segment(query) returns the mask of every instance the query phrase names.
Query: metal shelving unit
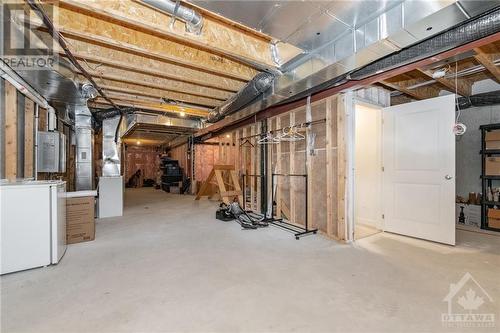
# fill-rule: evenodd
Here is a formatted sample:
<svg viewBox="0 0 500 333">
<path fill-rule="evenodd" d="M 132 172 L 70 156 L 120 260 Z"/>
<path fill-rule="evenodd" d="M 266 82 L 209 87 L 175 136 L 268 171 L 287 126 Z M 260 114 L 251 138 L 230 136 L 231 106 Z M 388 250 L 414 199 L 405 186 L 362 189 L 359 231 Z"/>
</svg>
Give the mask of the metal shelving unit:
<svg viewBox="0 0 500 333">
<path fill-rule="evenodd" d="M 482 166 L 481 178 L 482 182 L 482 190 L 481 213 L 481 229 L 496 231 L 500 231 L 500 229 L 496 228 L 492 228 L 488 226 L 488 222 L 487 213 L 488 208 L 493 208 L 493 206 L 500 206 L 500 202 L 486 200 L 487 196 L 487 188 L 492 186 L 493 182 L 497 182 L 497 186 L 500 186 L 500 176 L 486 175 L 485 172 L 485 159 L 489 157 L 497 155 L 500 156 L 500 149 L 486 149 L 486 142 L 485 138 L 487 132 L 494 130 L 500 130 L 500 122 L 495 124 L 491 124 L 485 125 L 480 126 L 481 134 L 481 150 L 480 150 Z"/>
</svg>

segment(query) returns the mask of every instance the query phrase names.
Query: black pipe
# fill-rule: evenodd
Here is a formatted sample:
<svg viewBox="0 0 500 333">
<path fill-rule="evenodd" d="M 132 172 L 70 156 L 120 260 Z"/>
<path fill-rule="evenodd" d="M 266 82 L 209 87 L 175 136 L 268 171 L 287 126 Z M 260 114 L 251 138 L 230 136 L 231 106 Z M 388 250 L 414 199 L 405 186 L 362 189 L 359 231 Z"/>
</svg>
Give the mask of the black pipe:
<svg viewBox="0 0 500 333">
<path fill-rule="evenodd" d="M 262 174 L 261 181 L 261 210 L 265 215 L 267 212 L 267 205 L 268 207 L 267 200 L 268 200 L 267 195 L 267 174 L 268 152 L 267 145 L 261 143 L 260 148 L 261 155 L 260 172 L 261 176 Z M 267 120 L 261 120 L 261 133 L 267 133 Z"/>
</svg>

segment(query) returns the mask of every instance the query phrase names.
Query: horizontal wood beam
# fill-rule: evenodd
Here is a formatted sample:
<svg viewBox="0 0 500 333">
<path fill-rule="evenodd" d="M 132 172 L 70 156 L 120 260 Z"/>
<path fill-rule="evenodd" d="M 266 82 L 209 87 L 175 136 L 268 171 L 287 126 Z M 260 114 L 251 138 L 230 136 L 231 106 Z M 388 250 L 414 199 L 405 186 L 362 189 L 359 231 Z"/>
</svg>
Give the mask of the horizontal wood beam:
<svg viewBox="0 0 500 333">
<path fill-rule="evenodd" d="M 159 99 L 162 98 L 167 98 L 173 100 L 190 104 L 202 105 L 202 106 L 211 108 L 220 105 L 223 101 L 204 97 L 200 97 L 172 92 L 160 91 L 160 89 L 153 87 L 147 87 L 143 85 L 134 84 L 133 81 L 127 80 L 113 80 L 105 77 L 94 76 L 94 79 L 100 87 L 111 87 L 117 89 L 127 90 L 136 94 L 146 96 L 155 97 Z"/>
<path fill-rule="evenodd" d="M 122 82 L 131 83 L 139 86 L 156 88 L 168 92 L 188 95 L 197 97 L 206 98 L 222 101 L 226 100 L 234 94 L 214 89 L 202 87 L 161 78 L 143 74 L 126 72 L 126 70 L 121 70 L 100 66 L 94 71 L 88 71 L 92 76 Z"/>
<path fill-rule="evenodd" d="M 416 79 L 405 75 L 401 75 L 389 79 L 380 81 L 380 84 L 384 85 L 390 88 L 401 92 L 415 99 L 420 100 L 427 99 L 439 96 L 440 89 L 434 86 L 425 86 L 417 88 L 411 89 L 407 88 L 418 83 L 425 81 L 424 79 Z"/>
<path fill-rule="evenodd" d="M 454 93 L 456 92 L 460 95 L 466 97 L 470 96 L 472 93 L 472 83 L 465 79 L 457 79 L 457 85 L 455 85 L 455 80 L 444 78 L 433 78 L 432 73 L 428 70 L 417 69 L 420 72 L 428 78 L 434 80 L 438 83 L 445 87 L 446 90 Z"/>
<path fill-rule="evenodd" d="M 473 56 L 480 64 L 484 66 L 486 70 L 490 73 L 497 82 L 500 83 L 500 71 L 499 67 L 495 65 L 494 60 L 495 62 L 494 56 L 488 53 L 487 53 L 480 48 L 478 47 L 473 50 L 477 53 Z M 496 56 L 498 57 L 498 53 Z"/>
<path fill-rule="evenodd" d="M 252 64 L 261 69 L 276 66 L 272 58 L 270 44 L 270 37 L 264 38 L 262 34 L 253 34 L 248 31 L 244 31 L 206 15 L 204 15 L 204 27 L 199 35 L 186 32 L 185 25 L 182 21 L 178 20 L 170 27 L 171 16 L 157 9 L 137 1 L 126 1 L 78 0 L 60 0 L 60 6 L 78 11 L 90 15 L 108 20 L 112 20 L 124 26 L 130 27 L 136 30 L 156 35 L 214 53 L 217 53 L 226 57 Z M 280 45 L 281 54 L 286 54 L 285 62 L 299 54 L 301 50 L 289 44 Z"/>
<path fill-rule="evenodd" d="M 187 83 L 202 87 L 211 88 L 227 92 L 237 92 L 244 84 L 243 82 L 220 77 L 202 72 L 186 69 L 186 68 L 129 54 L 109 49 L 94 45 L 91 50 L 87 51 L 89 46 L 88 44 L 85 51 L 79 52 L 73 52 L 73 54 L 78 60 L 82 60 L 82 66 L 92 69 L 105 65 L 130 72 L 143 74 L 175 81 Z M 108 55 L 108 57 L 98 56 L 94 53 Z M 72 45 L 74 48 L 77 41 L 73 40 Z M 61 50 L 60 55 L 65 56 L 65 53 Z"/>
<path fill-rule="evenodd" d="M 103 90 L 111 93 L 116 92 L 121 93 L 128 94 L 132 96 L 142 96 L 152 98 L 156 98 L 157 101 L 163 98 L 168 98 L 168 96 L 155 93 L 154 89 L 149 89 L 145 91 L 144 89 L 140 90 L 131 89 L 125 88 L 119 86 L 111 85 L 104 85 L 99 85 Z M 213 107 L 216 105 L 199 103 L 189 102 L 185 103 L 200 105 L 209 108 Z"/>
<path fill-rule="evenodd" d="M 208 111 L 186 107 L 179 106 L 175 105 L 155 103 L 149 101 L 139 100 L 134 100 L 118 99 L 114 98 L 113 102 L 120 106 L 136 108 L 140 109 L 156 111 L 169 113 L 173 114 L 178 115 L 183 111 L 186 115 L 198 117 L 205 117 L 208 115 Z M 103 106 L 110 105 L 110 103 L 98 96 L 97 98 L 89 102 L 89 107 L 93 107 L 102 108 Z"/>
<path fill-rule="evenodd" d="M 243 81 L 248 81 L 258 73 L 255 69 L 230 59 L 156 36 L 132 29 L 107 20 L 85 15 L 62 7 L 55 7 L 54 14 L 58 19 L 55 27 L 66 37 L 82 40 L 94 44 L 103 45 L 129 53 L 139 55 L 147 58 L 158 59 L 186 67 Z"/>
</svg>

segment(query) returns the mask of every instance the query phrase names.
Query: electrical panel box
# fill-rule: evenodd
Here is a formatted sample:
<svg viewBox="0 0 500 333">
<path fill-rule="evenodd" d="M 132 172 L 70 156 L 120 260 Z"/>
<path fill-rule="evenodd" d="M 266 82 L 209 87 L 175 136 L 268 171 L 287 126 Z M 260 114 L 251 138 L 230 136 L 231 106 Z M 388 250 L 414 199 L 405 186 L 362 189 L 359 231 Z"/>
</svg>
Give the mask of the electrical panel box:
<svg viewBox="0 0 500 333">
<path fill-rule="evenodd" d="M 66 136 L 62 133 L 53 131 L 55 132 L 38 132 L 38 143 L 37 166 L 38 172 L 66 172 Z"/>
</svg>

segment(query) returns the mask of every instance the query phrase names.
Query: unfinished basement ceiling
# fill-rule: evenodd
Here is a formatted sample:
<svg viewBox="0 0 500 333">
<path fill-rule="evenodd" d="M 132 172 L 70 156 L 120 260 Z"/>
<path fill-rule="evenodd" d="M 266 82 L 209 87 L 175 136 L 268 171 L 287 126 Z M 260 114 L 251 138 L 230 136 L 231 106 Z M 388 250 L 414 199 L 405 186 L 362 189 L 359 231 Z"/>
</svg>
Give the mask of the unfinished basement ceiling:
<svg viewBox="0 0 500 333">
<path fill-rule="evenodd" d="M 379 39 L 379 34 L 387 35 L 402 25 L 408 26 L 422 18 L 435 12 L 453 3 L 457 3 L 457 9 L 463 12 L 465 16 L 472 17 L 499 4 L 499 1 L 489 0 L 460 1 L 450 0 L 414 0 L 410 1 L 396 0 L 347 1 L 343 0 L 324 1 L 189 1 L 199 6 L 252 28 L 284 42 L 292 44 L 308 52 L 324 47 L 343 37 L 354 30 L 359 29 L 358 35 L 365 35 L 364 41 L 353 41 L 358 47 L 366 45 Z M 345 41 L 343 46 L 350 47 L 349 42 Z M 404 2 L 405 9 L 401 9 Z M 377 18 L 384 13 L 383 17 Z"/>
<path fill-rule="evenodd" d="M 205 118 L 210 110 L 225 103 L 262 71 L 283 71 L 274 81 L 272 89 L 253 105 L 237 115 L 243 117 L 281 102 L 352 70 L 434 35 L 498 5 L 500 1 L 410 0 L 338 1 L 200 1 L 180 2 L 185 6 L 191 6 L 203 16 L 204 25 L 199 35 L 186 31 L 186 23 L 178 18 L 173 25 L 171 15 L 142 1 L 123 0 L 111 1 L 87 0 L 62 0 L 55 2 L 43 0 L 43 7 L 48 12 L 54 11 L 55 25 L 66 41 L 70 50 L 78 61 L 117 106 L 164 113 Z M 29 18 L 38 34 L 47 34 L 48 29 L 32 11 Z M 60 78 L 52 76 L 46 81 L 34 84 L 43 91 L 58 86 Z M 90 102 L 90 108 L 109 109 L 111 104 L 100 96 Z M 77 70 L 73 69 L 73 75 L 67 75 L 69 79 L 83 84 L 88 80 Z M 63 61 L 68 57 L 59 47 L 56 51 Z"/>
<path fill-rule="evenodd" d="M 292 44 L 306 51 L 311 51 L 330 43 L 335 39 L 343 35 L 348 31 L 365 23 L 384 12 L 400 4 L 403 0 L 343 1 L 335 1 L 189 1 L 199 6 L 245 25 L 279 40 Z M 422 7 L 429 6 L 422 2 Z"/>
</svg>

